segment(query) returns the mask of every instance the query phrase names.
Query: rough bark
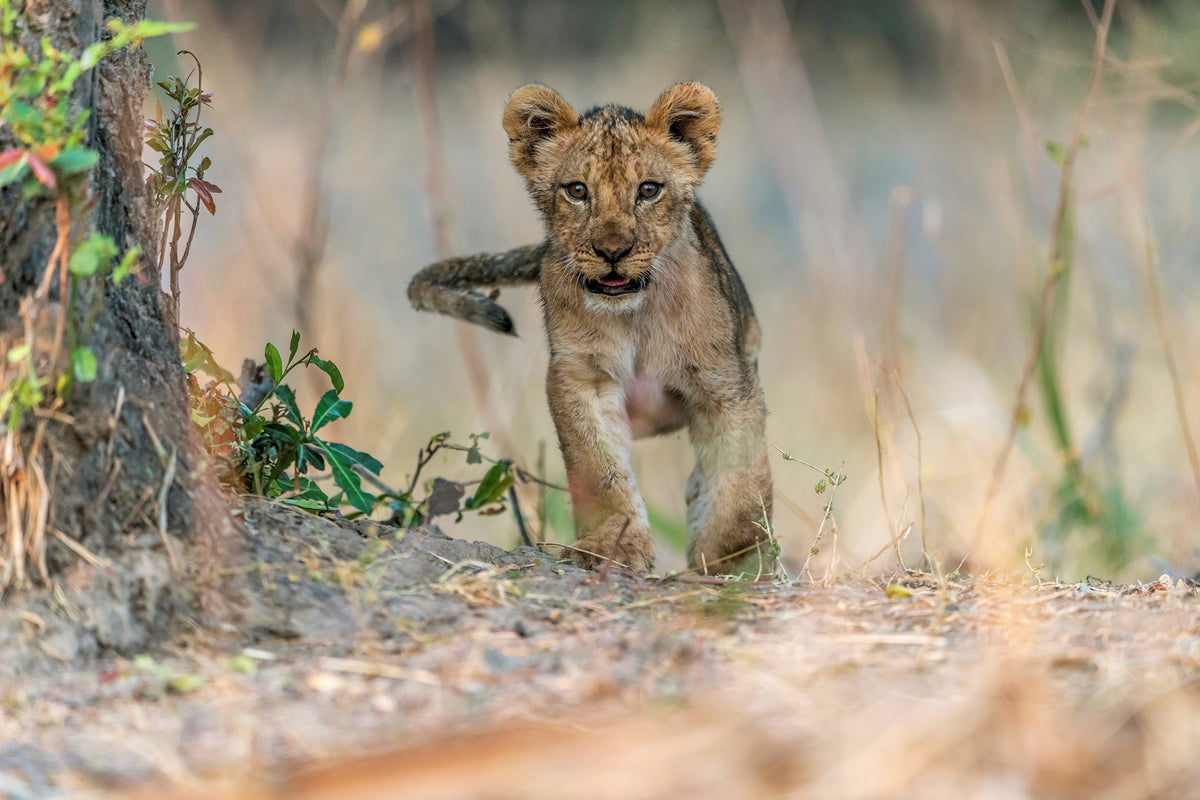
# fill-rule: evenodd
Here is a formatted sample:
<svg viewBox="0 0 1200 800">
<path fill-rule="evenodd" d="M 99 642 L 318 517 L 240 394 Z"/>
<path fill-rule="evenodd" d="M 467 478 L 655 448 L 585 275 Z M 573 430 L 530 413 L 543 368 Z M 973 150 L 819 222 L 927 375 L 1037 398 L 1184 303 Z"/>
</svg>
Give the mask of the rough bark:
<svg viewBox="0 0 1200 800">
<path fill-rule="evenodd" d="M 117 286 L 105 281 L 103 307 L 87 340 L 100 362 L 96 381 L 79 385 L 59 417 L 27 415 L 20 436 L 28 444 L 42 425 L 39 458 L 52 490 L 46 556 L 50 582 L 34 580 L 32 589 L 10 591 L 0 610 L 0 647 L 8 667 L 42 656 L 69 659 L 109 652 L 138 652 L 169 633 L 183 611 L 198 610 L 197 573 L 212 561 L 204 555 L 233 532 L 229 512 L 193 438 L 178 345 L 164 321 L 163 299 L 151 268 Z M 88 146 L 101 154 L 89 182 L 95 205 L 73 228 L 73 241 L 93 229 L 112 236 L 122 252 L 138 244 L 154 264 L 155 226 L 145 194 L 141 158 L 142 104 L 149 85 L 149 66 L 141 50 L 131 49 L 111 55 L 79 82 L 77 103 L 91 111 Z M 0 344 L 20 336 L 19 303 L 39 282 L 55 240 L 55 214 L 50 200 L 25 201 L 14 186 L 0 191 Z M 56 47 L 76 51 L 100 39 L 106 20 L 117 16 L 130 24 L 143 17 L 147 0 L 27 0 L 25 14 L 37 36 L 47 36 Z M 83 546 L 94 561 L 64 543 L 63 536 Z M 0 148 L 9 144 L 0 128 Z"/>
</svg>

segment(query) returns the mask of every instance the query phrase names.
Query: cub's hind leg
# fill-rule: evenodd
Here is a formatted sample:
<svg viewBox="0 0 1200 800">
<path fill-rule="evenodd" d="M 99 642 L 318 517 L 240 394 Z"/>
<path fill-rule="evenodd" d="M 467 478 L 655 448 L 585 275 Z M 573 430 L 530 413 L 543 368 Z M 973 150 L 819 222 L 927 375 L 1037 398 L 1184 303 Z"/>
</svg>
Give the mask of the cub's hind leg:
<svg viewBox="0 0 1200 800">
<path fill-rule="evenodd" d="M 772 485 L 765 432 L 766 409 L 761 390 L 756 384 L 746 397 L 730 405 L 697 411 L 691 423 L 690 432 L 696 455 L 695 467 L 688 481 L 686 495 L 689 538 L 687 554 L 689 567 L 710 573 L 726 573 L 737 567 L 769 573 L 774 570 L 774 562 L 763 546 L 768 538 L 763 526 L 770 523 L 772 511 Z"/>
</svg>

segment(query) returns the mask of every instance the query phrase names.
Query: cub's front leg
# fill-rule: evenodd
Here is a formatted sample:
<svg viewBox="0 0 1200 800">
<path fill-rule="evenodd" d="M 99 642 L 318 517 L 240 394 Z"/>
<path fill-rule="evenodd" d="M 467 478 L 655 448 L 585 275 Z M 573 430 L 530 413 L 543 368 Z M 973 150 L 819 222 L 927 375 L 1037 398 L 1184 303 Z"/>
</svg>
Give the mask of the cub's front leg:
<svg viewBox="0 0 1200 800">
<path fill-rule="evenodd" d="M 625 408 L 624 390 L 618 382 L 585 364 L 563 357 L 552 357 L 547 376 L 547 395 L 565 464 L 573 507 L 577 549 L 571 552 L 571 559 L 585 568 L 596 568 L 606 559 L 634 569 L 650 570 L 653 565 L 654 555 L 644 503 L 638 491 L 631 466 L 633 438 Z"/>
</svg>

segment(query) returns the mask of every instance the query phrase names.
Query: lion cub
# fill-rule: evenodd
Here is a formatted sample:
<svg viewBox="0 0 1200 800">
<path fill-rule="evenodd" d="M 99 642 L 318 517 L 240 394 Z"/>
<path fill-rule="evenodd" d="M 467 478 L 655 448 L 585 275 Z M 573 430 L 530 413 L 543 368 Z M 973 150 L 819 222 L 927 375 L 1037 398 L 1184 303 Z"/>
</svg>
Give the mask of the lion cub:
<svg viewBox="0 0 1200 800">
<path fill-rule="evenodd" d="M 500 254 L 451 259 L 426 267 L 414 277 L 407 291 L 415 309 L 439 312 L 501 332 L 513 332 L 510 315 L 490 297 L 473 289 L 538 282 L 550 352 L 546 391 L 567 472 L 577 535 L 573 560 L 593 569 L 606 558 L 635 569 L 652 569 L 654 557 L 646 511 L 630 465 L 633 439 L 688 427 L 697 462 L 686 487 L 689 567 L 713 571 L 727 569 L 764 541 L 772 507 L 772 487 L 765 433 L 766 405 L 756 369 L 760 330 L 746 291 L 708 215 L 693 195 L 714 158 L 721 111 L 713 91 L 698 83 L 684 83 L 666 90 L 644 115 L 614 104 L 579 113 L 556 92 L 542 85 L 527 85 L 510 96 L 503 118 L 512 163 L 523 176 L 546 225 L 546 241 Z"/>
</svg>

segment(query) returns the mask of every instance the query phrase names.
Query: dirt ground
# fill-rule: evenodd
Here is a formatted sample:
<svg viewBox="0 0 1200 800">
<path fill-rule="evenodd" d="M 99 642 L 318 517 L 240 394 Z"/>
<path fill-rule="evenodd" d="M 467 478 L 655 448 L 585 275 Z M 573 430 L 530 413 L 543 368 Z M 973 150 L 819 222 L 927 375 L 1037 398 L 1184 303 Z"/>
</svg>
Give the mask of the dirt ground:
<svg viewBox="0 0 1200 800">
<path fill-rule="evenodd" d="M 253 499 L 243 509 L 251 532 L 240 564 L 222 577 L 248 588 L 242 625 L 215 632 L 201 620 L 164 649 L 133 659 L 98 659 L 86 667 L 43 665 L 0 680 L 0 798 L 544 798 L 775 797 L 1180 798 L 1200 795 L 1200 597 L 1184 582 L 1128 586 L 1042 584 L 987 575 L 944 582 L 911 573 L 887 580 L 853 576 L 829 585 L 752 584 L 583 572 L 529 547 L 510 552 L 425 531 L 316 518 Z M 24 639 L 36 645 L 40 628 L 30 619 Z"/>
</svg>

